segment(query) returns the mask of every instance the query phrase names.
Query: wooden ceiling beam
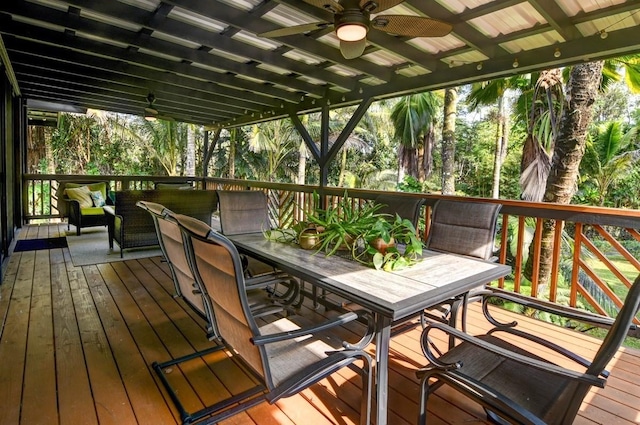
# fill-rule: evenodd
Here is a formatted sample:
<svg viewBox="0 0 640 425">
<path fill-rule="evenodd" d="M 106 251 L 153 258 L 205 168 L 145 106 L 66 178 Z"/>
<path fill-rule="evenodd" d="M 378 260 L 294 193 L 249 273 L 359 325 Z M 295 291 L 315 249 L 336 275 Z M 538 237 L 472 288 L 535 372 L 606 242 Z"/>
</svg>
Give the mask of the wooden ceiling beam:
<svg viewBox="0 0 640 425">
<path fill-rule="evenodd" d="M 201 28 L 195 27 L 174 19 L 167 19 L 152 26 L 146 25 L 147 17 L 140 13 L 140 9 L 126 4 L 122 4 L 117 8 L 121 9 L 116 16 L 126 21 L 137 25 L 146 26 L 152 29 L 195 43 L 208 46 L 215 46 L 216 49 L 245 57 L 253 61 L 279 67 L 301 75 L 305 75 L 325 81 L 348 90 L 353 88 L 355 83 L 353 79 L 341 76 L 301 62 L 296 60 L 290 59 L 272 51 L 249 45 L 231 38 L 229 32 L 222 35 Z M 100 13 L 108 14 L 115 13 L 110 2 L 97 2 L 90 0 L 72 0 L 72 3 L 80 7 Z M 265 13 L 274 7 L 275 3 L 265 3 L 259 10 Z M 261 15 L 253 11 L 252 15 L 259 16 Z M 252 72 L 251 67 L 247 67 L 247 72 Z M 313 87 L 308 91 L 313 93 Z M 234 66 L 238 66 L 237 62 Z"/>
<path fill-rule="evenodd" d="M 266 71 L 234 61 L 213 55 L 206 51 L 180 46 L 173 43 L 152 37 L 140 37 L 139 33 L 92 20 L 83 18 L 69 20 L 67 12 L 51 11 L 47 7 L 19 2 L 6 7 L 8 13 L 24 16 L 84 33 L 130 46 L 135 48 L 135 55 L 130 54 L 125 57 L 125 52 L 130 51 L 107 44 L 96 46 L 96 50 L 91 50 L 93 46 L 89 45 L 87 53 L 99 52 L 103 54 L 112 51 L 114 58 L 135 62 L 139 60 L 147 62 L 152 59 L 160 60 L 162 56 L 156 56 L 149 59 L 144 59 L 145 55 L 137 50 L 146 49 L 164 56 L 169 56 L 224 70 L 228 73 L 242 75 L 260 80 L 271 77 L 270 83 L 293 88 L 303 92 L 319 94 L 321 90 L 316 86 L 296 79 Z M 266 93 L 284 100 L 292 100 L 291 93 L 265 84 L 260 84 L 249 80 L 239 81 L 233 76 L 206 70 L 166 59 L 162 59 L 161 68 L 186 75 L 194 75 L 204 79 L 214 79 L 218 83 L 232 86 L 241 86 L 246 90 L 258 93 Z M 73 48 L 80 48 L 80 43 L 87 39 L 77 34 L 78 41 L 73 41 Z M 92 44 L 100 44 L 94 40 Z M 38 30 L 38 26 L 31 29 Z"/>
<path fill-rule="evenodd" d="M 212 0 L 204 2 L 200 0 L 165 0 L 169 3 L 187 9 L 205 16 L 245 30 L 255 34 L 261 33 L 275 29 L 274 25 L 266 21 L 219 1 Z M 299 50 L 324 58 L 337 64 L 346 63 L 339 50 L 323 43 L 302 35 L 277 38 L 277 41 Z M 375 77 L 384 81 L 389 81 L 393 75 L 392 71 L 385 67 L 374 64 L 361 58 L 357 58 L 348 61 L 348 66 L 363 74 Z"/>
<path fill-rule="evenodd" d="M 114 85 L 107 86 L 99 86 L 86 84 L 87 79 L 82 80 L 67 81 L 54 78 L 50 75 L 37 75 L 31 70 L 26 70 L 22 73 L 19 69 L 17 72 L 23 82 L 42 87 L 55 88 L 59 88 L 84 94 L 88 96 L 92 93 L 110 98 L 128 102 L 132 104 L 141 106 L 140 115 L 148 103 L 146 97 L 150 94 L 143 89 L 131 90 L 122 85 L 120 90 L 114 90 Z M 156 107 L 165 111 L 178 112 L 185 109 L 204 115 L 214 116 L 216 120 L 232 118 L 232 114 L 222 109 L 202 107 L 202 103 L 175 102 L 175 96 L 154 92 L 156 99 Z"/>
</svg>

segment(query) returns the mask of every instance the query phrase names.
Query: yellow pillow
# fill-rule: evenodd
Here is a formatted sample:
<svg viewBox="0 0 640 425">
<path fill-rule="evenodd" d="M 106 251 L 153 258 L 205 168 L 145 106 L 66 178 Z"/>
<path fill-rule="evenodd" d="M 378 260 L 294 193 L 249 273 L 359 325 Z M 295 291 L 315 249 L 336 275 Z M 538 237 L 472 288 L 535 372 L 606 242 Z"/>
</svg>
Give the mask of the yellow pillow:
<svg viewBox="0 0 640 425">
<path fill-rule="evenodd" d="M 65 188 L 76 188 L 85 186 L 91 191 L 100 191 L 105 201 L 107 196 L 106 184 L 105 182 L 89 183 L 77 183 L 69 182 L 65 184 Z"/>
<path fill-rule="evenodd" d="M 70 199 L 77 200 L 79 203 L 80 208 L 86 208 L 93 207 L 93 201 L 91 197 L 91 193 L 90 189 L 86 186 L 82 186 L 77 188 L 67 188 L 65 191 L 66 194 Z"/>
</svg>

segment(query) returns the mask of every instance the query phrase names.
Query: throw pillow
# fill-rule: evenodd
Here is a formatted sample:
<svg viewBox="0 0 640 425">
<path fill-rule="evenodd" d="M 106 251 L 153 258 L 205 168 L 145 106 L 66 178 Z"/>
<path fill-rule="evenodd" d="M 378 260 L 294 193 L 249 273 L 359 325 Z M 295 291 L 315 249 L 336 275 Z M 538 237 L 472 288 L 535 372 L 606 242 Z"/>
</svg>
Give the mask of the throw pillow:
<svg viewBox="0 0 640 425">
<path fill-rule="evenodd" d="M 93 207 L 93 201 L 91 196 L 91 192 L 87 186 L 83 186 L 76 188 L 67 188 L 65 191 L 66 194 L 70 199 L 77 200 L 79 203 L 80 208 L 86 208 Z"/>
<path fill-rule="evenodd" d="M 158 183 L 154 186 L 156 190 L 194 190 L 193 186 L 189 183 Z"/>
<path fill-rule="evenodd" d="M 105 204 L 105 200 L 101 191 L 97 190 L 98 191 L 91 191 L 91 197 L 93 201 L 93 206 L 98 207 L 103 207 Z"/>
</svg>

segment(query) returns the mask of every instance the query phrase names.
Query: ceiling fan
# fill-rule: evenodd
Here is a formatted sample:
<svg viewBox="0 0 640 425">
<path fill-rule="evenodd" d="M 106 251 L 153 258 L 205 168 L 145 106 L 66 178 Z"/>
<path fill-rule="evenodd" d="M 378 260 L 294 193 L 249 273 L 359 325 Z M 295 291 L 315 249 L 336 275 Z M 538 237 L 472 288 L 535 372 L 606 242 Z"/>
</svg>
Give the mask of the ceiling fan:
<svg viewBox="0 0 640 425">
<path fill-rule="evenodd" d="M 149 93 L 146 98 L 148 105 L 144 109 L 145 113 L 144 118 L 148 121 L 154 122 L 158 119 L 173 121 L 173 118 L 171 117 L 159 115 L 158 110 L 154 106 L 156 99 L 155 95 L 153 93 Z"/>
<path fill-rule="evenodd" d="M 347 59 L 357 58 L 362 54 L 366 46 L 366 36 L 370 28 L 380 30 L 392 34 L 411 37 L 438 37 L 446 35 L 452 30 L 452 25 L 442 21 L 425 17 L 405 15 L 378 15 L 373 18 L 369 17 L 372 13 L 376 14 L 402 3 L 405 0 L 302 0 L 307 3 L 330 12 L 334 14 L 334 22 L 318 22 L 282 28 L 258 34 L 259 36 L 269 38 L 280 37 L 304 33 L 315 30 L 333 27 L 340 42 L 340 49 L 343 56 Z"/>
</svg>

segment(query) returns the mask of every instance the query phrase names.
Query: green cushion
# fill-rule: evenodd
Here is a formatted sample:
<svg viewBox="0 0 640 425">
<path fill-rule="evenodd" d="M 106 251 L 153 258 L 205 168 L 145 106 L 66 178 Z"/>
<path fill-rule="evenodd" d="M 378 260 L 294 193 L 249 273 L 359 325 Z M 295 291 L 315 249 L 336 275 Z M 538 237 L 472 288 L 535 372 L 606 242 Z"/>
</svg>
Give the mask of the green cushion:
<svg viewBox="0 0 640 425">
<path fill-rule="evenodd" d="M 69 182 L 65 184 L 65 189 L 72 188 L 76 188 L 80 187 L 85 186 L 90 190 L 88 191 L 99 191 L 102 193 L 103 199 L 106 199 L 107 193 L 107 189 L 106 184 L 105 182 L 101 182 L 86 184 L 82 184 Z"/>
<path fill-rule="evenodd" d="M 86 208 L 81 208 L 80 210 L 82 215 L 104 215 L 104 209 L 101 207 L 88 207 Z"/>
<path fill-rule="evenodd" d="M 65 193 L 70 199 L 78 201 L 81 209 L 93 207 L 93 201 L 91 197 L 91 193 L 87 186 L 79 186 L 81 187 L 69 188 L 65 189 Z"/>
<path fill-rule="evenodd" d="M 189 183 L 158 183 L 155 185 L 155 189 L 160 190 L 192 190 L 195 188 Z"/>
</svg>

